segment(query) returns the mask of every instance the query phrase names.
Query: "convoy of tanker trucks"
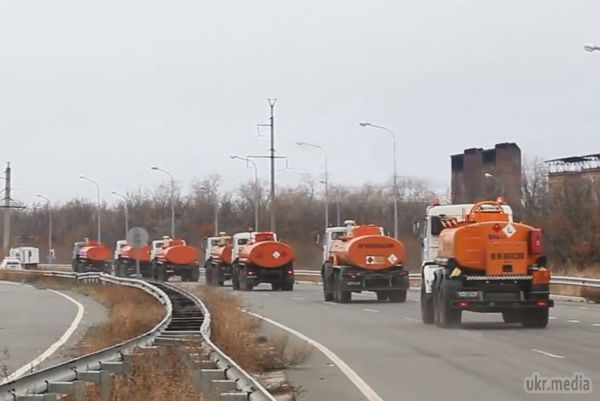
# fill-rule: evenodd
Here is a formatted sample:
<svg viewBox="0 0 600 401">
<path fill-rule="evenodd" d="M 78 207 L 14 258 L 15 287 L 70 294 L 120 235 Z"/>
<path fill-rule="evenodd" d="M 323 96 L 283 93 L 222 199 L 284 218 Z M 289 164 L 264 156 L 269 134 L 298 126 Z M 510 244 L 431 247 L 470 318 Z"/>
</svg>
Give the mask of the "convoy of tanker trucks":
<svg viewBox="0 0 600 401">
<path fill-rule="evenodd" d="M 485 201 L 474 204 L 442 205 L 436 200 L 426 210 L 426 218 L 414 224 L 421 238 L 422 254 L 420 299 L 422 322 L 447 328 L 460 326 L 463 311 L 501 313 L 505 323 L 519 323 L 526 327 L 546 328 L 553 303 L 549 296 L 550 272 L 542 252 L 541 230 L 513 220 L 512 209 L 500 198 L 495 201 Z M 375 225 L 360 225 L 349 219 L 342 227 L 330 227 L 325 230 L 322 243 L 323 260 L 321 270 L 323 297 L 326 302 L 349 303 L 353 293 L 370 291 L 375 293 L 378 301 L 406 302 L 409 285 L 409 275 L 403 242 L 384 234 L 383 228 Z M 249 291 L 261 283 L 268 283 L 273 290 L 292 291 L 295 283 L 294 252 L 288 244 L 279 240 L 275 232 L 243 232 L 230 235 L 223 233 L 203 241 L 205 278 L 208 285 L 223 286 L 229 282 L 234 290 Z M 183 240 L 166 236 L 137 250 L 122 240 L 116 242 L 112 260 L 110 250 L 98 241 L 87 239 L 74 244 L 72 266 L 75 272 L 112 272 L 120 277 L 136 274 L 136 261 L 139 261 L 141 277 L 166 282 L 171 276 L 179 276 L 182 281 L 198 281 L 200 276 L 199 252 Z"/>
</svg>

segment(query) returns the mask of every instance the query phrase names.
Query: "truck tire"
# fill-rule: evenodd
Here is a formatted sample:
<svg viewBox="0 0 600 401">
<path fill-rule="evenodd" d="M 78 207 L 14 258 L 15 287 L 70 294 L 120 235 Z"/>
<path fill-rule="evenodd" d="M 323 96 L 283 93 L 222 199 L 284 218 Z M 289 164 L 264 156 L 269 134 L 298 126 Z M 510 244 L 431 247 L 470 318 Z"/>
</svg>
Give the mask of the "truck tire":
<svg viewBox="0 0 600 401">
<path fill-rule="evenodd" d="M 281 283 L 271 283 L 271 287 L 272 291 L 277 291 L 282 289 L 282 287 Z"/>
<path fill-rule="evenodd" d="M 351 298 L 352 294 L 351 291 L 346 290 L 342 289 L 342 280 L 341 273 L 337 273 L 334 279 L 335 284 L 334 287 L 334 297 L 337 303 L 347 303 L 351 302 Z"/>
<path fill-rule="evenodd" d="M 248 282 L 245 268 L 241 269 L 240 270 L 240 280 L 239 278 L 240 289 L 243 291 L 252 291 L 253 287 L 251 283 Z"/>
<path fill-rule="evenodd" d="M 329 302 L 334 301 L 334 293 L 332 289 L 330 266 L 329 268 L 326 264 L 322 269 L 322 273 L 323 293 L 324 301 Z"/>
<path fill-rule="evenodd" d="M 156 280 L 160 282 L 165 282 L 166 280 L 165 270 L 164 265 L 160 264 L 157 264 L 156 275 Z"/>
<path fill-rule="evenodd" d="M 239 268 L 236 266 L 235 265 L 232 269 L 232 286 L 233 290 L 238 290 L 240 289 L 239 274 Z"/>
<path fill-rule="evenodd" d="M 522 323 L 523 327 L 530 328 L 543 328 L 547 327 L 549 316 L 549 311 L 548 307 L 543 309 L 537 309 L 533 310 L 523 313 L 522 319 Z"/>
<path fill-rule="evenodd" d="M 434 324 L 434 317 L 433 296 L 432 294 L 428 294 L 427 295 L 425 285 L 422 280 L 421 287 L 421 294 L 420 298 L 422 322 L 425 324 Z"/>
<path fill-rule="evenodd" d="M 294 282 L 283 282 L 285 283 L 281 284 L 281 289 L 284 291 L 293 291 L 294 286 Z"/>
<path fill-rule="evenodd" d="M 455 282 L 451 279 L 447 279 L 444 275 L 441 275 L 441 280 L 440 285 L 438 288 L 439 294 L 438 298 L 439 304 L 439 325 L 443 328 L 455 328 L 460 326 L 462 311 L 457 308 L 451 307 L 450 303 L 452 298 L 452 294 L 460 287 L 460 283 Z"/>
<path fill-rule="evenodd" d="M 194 282 L 198 282 L 200 277 L 200 271 L 199 267 L 193 267 L 191 272 L 190 273 L 190 281 Z"/>
<path fill-rule="evenodd" d="M 503 312 L 502 313 L 503 321 L 508 324 L 513 323 L 521 323 L 523 319 L 521 312 L 517 311 L 505 311 Z"/>
<path fill-rule="evenodd" d="M 376 291 L 377 300 L 380 302 L 383 302 L 388 300 L 389 298 L 389 294 L 385 291 Z"/>
<path fill-rule="evenodd" d="M 393 291 L 389 292 L 389 301 L 392 303 L 402 303 L 406 302 L 407 296 L 407 290 L 400 290 L 398 291 Z"/>
<path fill-rule="evenodd" d="M 205 267 L 205 281 L 207 285 L 211 286 L 213 285 L 212 278 L 212 268 L 211 264 L 206 264 Z"/>
</svg>

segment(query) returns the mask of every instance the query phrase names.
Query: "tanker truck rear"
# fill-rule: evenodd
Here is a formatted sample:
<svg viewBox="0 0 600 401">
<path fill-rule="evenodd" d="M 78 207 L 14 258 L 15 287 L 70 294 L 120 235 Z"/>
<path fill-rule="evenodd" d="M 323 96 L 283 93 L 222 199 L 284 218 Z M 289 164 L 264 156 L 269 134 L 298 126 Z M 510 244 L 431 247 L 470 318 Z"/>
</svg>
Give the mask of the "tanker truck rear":
<svg viewBox="0 0 600 401">
<path fill-rule="evenodd" d="M 278 241 L 275 232 L 245 232 L 233 235 L 233 254 L 232 285 L 235 290 L 240 289 L 244 291 L 250 291 L 255 286 L 261 283 L 270 283 L 272 290 L 278 290 L 289 291 L 293 290 L 295 280 L 293 264 L 294 256 L 292 248 L 284 242 Z"/>
<path fill-rule="evenodd" d="M 345 227 L 333 227 L 326 230 L 323 249 L 324 253 L 324 260 L 321 271 L 325 301 L 334 301 L 338 303 L 347 303 L 351 301 L 352 292 L 375 291 L 378 301 L 405 302 L 409 285 L 408 271 L 403 267 L 404 255 L 404 246 L 400 241 L 384 235 L 383 228 L 371 225 L 359 226 L 353 220 L 348 220 Z"/>
<path fill-rule="evenodd" d="M 463 311 L 502 313 L 505 323 L 521 323 L 524 327 L 542 328 L 547 326 L 549 308 L 553 306 L 553 301 L 549 299 L 550 274 L 545 257 L 541 255 L 541 230 L 512 220 L 512 210 L 500 199 L 496 201 L 486 201 L 475 204 L 455 205 L 441 205 L 437 201 L 427 209 L 427 215 L 422 227 L 423 256 L 421 294 L 421 310 L 423 323 L 445 327 L 455 327 L 460 325 Z"/>
<path fill-rule="evenodd" d="M 219 286 L 223 286 L 225 281 L 231 280 L 232 274 L 233 252 L 233 240 L 232 236 L 227 236 L 224 232 L 218 237 L 210 237 L 206 239 L 205 252 L 205 272 L 206 282 L 208 285 Z"/>
<path fill-rule="evenodd" d="M 198 252 L 194 247 L 188 246 L 184 240 L 178 239 L 173 239 L 166 236 L 159 240 L 152 241 L 152 248 L 150 256 L 151 264 L 151 272 L 152 278 L 158 281 L 168 281 L 169 277 L 174 276 L 180 276 L 182 281 L 199 281 L 199 256 Z"/>
<path fill-rule="evenodd" d="M 97 272 L 111 273 L 112 269 L 110 261 L 111 253 L 110 249 L 109 249 L 96 240 L 91 240 L 85 237 L 84 241 L 74 243 L 73 251 L 72 264 L 73 271 L 79 273 L 92 271 Z"/>
<path fill-rule="evenodd" d="M 141 275 L 146 278 L 151 277 L 151 267 L 150 258 L 151 248 L 147 244 L 140 248 L 135 248 L 127 244 L 127 240 L 120 240 L 116 242 L 113 258 L 113 266 L 115 274 L 120 277 L 126 277 L 136 273 L 136 259 L 139 260 L 140 270 Z"/>
</svg>

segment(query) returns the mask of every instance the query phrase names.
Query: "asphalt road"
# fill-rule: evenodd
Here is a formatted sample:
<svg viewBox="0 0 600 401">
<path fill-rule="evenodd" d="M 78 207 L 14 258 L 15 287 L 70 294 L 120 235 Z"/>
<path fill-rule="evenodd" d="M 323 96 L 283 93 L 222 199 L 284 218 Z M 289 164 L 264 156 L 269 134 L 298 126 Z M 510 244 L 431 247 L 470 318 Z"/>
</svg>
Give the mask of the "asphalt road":
<svg viewBox="0 0 600 401">
<path fill-rule="evenodd" d="M 78 306 L 61 295 L 46 289 L 34 287 L 30 285 L 0 282 L 0 374 L 4 372 L 11 373 L 28 364 L 47 350 L 62 337 L 73 322 L 78 312 Z M 69 291 L 60 291 L 78 302 L 84 307 L 82 319 L 68 338 L 66 342 L 39 365 L 40 368 L 62 361 L 74 356 L 77 351 L 73 349 L 81 338 L 90 327 L 105 319 L 106 311 L 102 305 L 88 297 Z"/>
<path fill-rule="evenodd" d="M 432 400 L 565 400 L 600 400 L 600 305 L 558 301 L 551 312 L 551 320 L 547 329 L 525 329 L 518 325 L 505 325 L 498 314 L 464 313 L 462 328 L 445 330 L 421 323 L 418 293 L 412 290 L 405 304 L 377 303 L 374 293 L 354 294 L 353 303 L 344 305 L 323 302 L 321 286 L 311 284 L 297 284 L 294 292 L 274 292 L 260 286 L 251 292 L 238 292 L 248 303 L 250 310 L 293 328 L 330 349 L 354 370 L 382 399 L 387 401 Z M 527 394 L 524 388 L 524 379 L 536 373 L 546 377 L 570 377 L 579 372 L 591 379 L 596 388 L 589 394 Z M 306 391 L 305 400 L 351 399 L 356 400 L 366 399 L 350 382 L 332 374 L 333 383 L 301 383 Z M 325 369 L 323 364 L 331 368 L 332 364 L 321 355 L 303 368 Z"/>
</svg>

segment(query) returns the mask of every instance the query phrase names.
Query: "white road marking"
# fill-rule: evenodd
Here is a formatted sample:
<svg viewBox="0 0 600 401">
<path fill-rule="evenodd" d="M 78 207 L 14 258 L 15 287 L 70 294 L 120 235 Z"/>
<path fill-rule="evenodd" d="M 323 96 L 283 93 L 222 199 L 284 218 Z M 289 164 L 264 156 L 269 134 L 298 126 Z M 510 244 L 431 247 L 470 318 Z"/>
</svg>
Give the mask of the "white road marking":
<svg viewBox="0 0 600 401">
<path fill-rule="evenodd" d="M 600 327 L 600 323 L 594 323 L 593 326 L 598 327 Z"/>
<path fill-rule="evenodd" d="M 0 281 L 1 284 L 17 285 L 21 284 L 19 283 L 7 281 Z"/>
<path fill-rule="evenodd" d="M 580 320 L 572 319 L 568 320 L 569 323 L 580 323 Z"/>
<path fill-rule="evenodd" d="M 379 313 L 379 311 L 377 310 L 365 308 L 361 309 L 366 312 L 375 313 Z"/>
<path fill-rule="evenodd" d="M 271 296 L 271 294 L 269 293 L 263 293 L 264 296 Z"/>
<path fill-rule="evenodd" d="M 293 329 L 278 322 L 258 314 L 248 311 L 244 311 L 250 315 L 261 319 L 293 334 L 316 348 L 332 361 L 361 392 L 365 396 L 368 401 L 383 401 L 383 399 L 348 365 L 338 356 L 325 346 L 311 338 Z"/>
<path fill-rule="evenodd" d="M 563 359 L 564 359 L 564 356 L 554 354 L 537 349 L 531 349 L 531 351 L 547 356 L 554 358 Z"/>
<path fill-rule="evenodd" d="M 305 300 L 305 298 L 301 297 L 292 297 L 293 300 Z"/>
<path fill-rule="evenodd" d="M 557 318 L 554 316 L 549 316 L 549 320 L 554 320 Z"/>
<path fill-rule="evenodd" d="M 589 308 L 588 307 L 580 306 L 579 309 L 584 310 L 589 310 Z"/>
<path fill-rule="evenodd" d="M 416 319 L 409 317 L 404 317 L 404 319 L 412 322 L 420 323 L 421 322 L 417 319 Z"/>
<path fill-rule="evenodd" d="M 322 301 L 321 303 L 329 305 L 338 306 L 342 305 L 334 302 L 332 302 L 326 301 Z"/>
<path fill-rule="evenodd" d="M 61 337 L 46 350 L 26 365 L 18 369 L 7 377 L 2 382 L 0 379 L 0 385 L 4 382 L 9 382 L 16 379 L 32 370 L 52 355 L 63 345 L 64 345 L 75 331 L 80 323 L 82 319 L 85 309 L 83 305 L 71 297 L 55 290 L 48 290 L 65 298 L 77 306 L 77 313 L 71 324 Z"/>
</svg>

